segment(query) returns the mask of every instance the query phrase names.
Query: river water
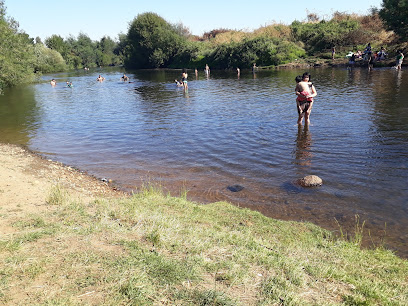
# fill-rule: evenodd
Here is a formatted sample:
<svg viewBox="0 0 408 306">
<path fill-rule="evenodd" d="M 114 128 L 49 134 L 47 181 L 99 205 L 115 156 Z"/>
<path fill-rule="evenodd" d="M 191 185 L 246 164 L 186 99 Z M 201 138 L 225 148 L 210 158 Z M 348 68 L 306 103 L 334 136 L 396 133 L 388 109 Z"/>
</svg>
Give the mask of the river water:
<svg viewBox="0 0 408 306">
<path fill-rule="evenodd" d="M 119 82 L 124 70 L 114 68 L 46 75 L 39 84 L 21 86 L 7 90 L 0 98 L 0 141 L 24 145 L 48 158 L 76 167 L 100 178 L 112 179 L 114 184 L 127 191 L 138 191 L 143 185 L 155 184 L 177 196 L 187 190 L 188 198 L 205 203 L 222 200 L 259 211 L 268 216 L 288 220 L 310 221 L 332 230 L 339 231 L 339 224 L 344 231 L 353 233 L 357 214 L 361 223 L 365 221 L 365 245 L 383 243 L 403 257 L 408 257 L 408 71 L 398 71 L 391 69 L 309 69 L 318 94 L 312 113 L 310 127 L 298 127 L 294 90 L 294 77 L 305 72 L 298 70 L 275 70 L 243 73 L 213 71 L 208 79 L 201 70 L 197 78 L 190 72 L 188 93 L 174 84 L 174 78 L 180 78 L 181 70 L 146 70 L 127 72 L 132 83 Z M 319 175 L 324 181 L 323 187 L 306 189 L 293 184 L 295 180 L 309 174 Z M 242 191 L 234 192 L 226 187 L 236 185 L 243 186 Z M 96 82 L 96 78 L 101 73 L 106 79 L 103 83 Z M 73 81 L 74 88 L 64 87 L 67 80 Z M 49 82 L 53 77 L 59 84 L 52 88 Z"/>
</svg>

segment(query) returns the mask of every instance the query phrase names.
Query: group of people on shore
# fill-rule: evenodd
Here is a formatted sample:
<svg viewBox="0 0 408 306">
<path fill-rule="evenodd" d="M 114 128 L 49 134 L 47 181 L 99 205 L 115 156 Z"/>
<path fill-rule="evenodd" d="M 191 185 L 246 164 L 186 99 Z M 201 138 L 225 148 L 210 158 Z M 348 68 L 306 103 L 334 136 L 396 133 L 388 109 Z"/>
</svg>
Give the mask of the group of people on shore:
<svg viewBox="0 0 408 306">
<path fill-rule="evenodd" d="M 367 64 L 370 71 L 373 67 L 375 62 L 380 61 L 386 60 L 388 55 L 383 45 L 378 52 L 372 52 L 371 42 L 366 47 L 363 52 L 359 50 L 355 53 L 351 50 L 346 56 L 349 60 L 350 67 L 354 65 L 357 59 L 363 59 Z M 394 68 L 399 70 L 402 68 L 402 64 L 404 57 L 403 50 L 398 50 L 396 58 L 396 64 Z"/>
<path fill-rule="evenodd" d="M 364 59 L 365 60 L 369 60 L 370 57 L 374 59 L 374 61 L 378 61 L 385 60 L 387 56 L 387 54 L 385 49 L 382 45 L 380 49 L 380 50 L 376 52 L 372 52 L 372 50 L 371 43 L 368 43 L 362 55 Z M 361 51 L 360 52 L 361 54 Z"/>
</svg>

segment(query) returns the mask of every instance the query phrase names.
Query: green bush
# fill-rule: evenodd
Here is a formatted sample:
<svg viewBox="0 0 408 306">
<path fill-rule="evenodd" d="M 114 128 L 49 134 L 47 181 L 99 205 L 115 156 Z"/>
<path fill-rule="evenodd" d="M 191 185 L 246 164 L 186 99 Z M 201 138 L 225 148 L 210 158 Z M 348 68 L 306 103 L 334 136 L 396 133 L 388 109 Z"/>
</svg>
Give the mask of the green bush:
<svg viewBox="0 0 408 306">
<path fill-rule="evenodd" d="M 250 39 L 244 39 L 241 43 L 234 42 L 217 46 L 210 56 L 208 60 L 214 68 L 225 69 L 236 67 L 251 67 L 255 62 L 259 66 L 266 66 L 277 65 L 289 62 L 305 55 L 305 50 L 295 43 L 285 40 L 277 38 L 272 38 L 264 36 L 261 36 Z"/>
<path fill-rule="evenodd" d="M 27 34 L 18 30 L 18 24 L 12 19 L 6 17 L 5 12 L 4 2 L 0 0 L 0 93 L 3 88 L 26 82 L 30 82 L 34 80 L 34 67 L 36 60 L 34 51 L 33 40 L 29 38 Z"/>
<path fill-rule="evenodd" d="M 76 69 L 84 67 L 91 67 L 102 66 L 117 65 L 122 63 L 122 56 L 120 53 L 119 44 L 106 35 L 99 41 L 92 41 L 85 33 L 80 33 L 77 38 L 71 36 L 64 40 L 60 35 L 53 35 L 45 40 L 45 43 L 47 47 L 60 53 L 64 59 L 69 69 Z"/>
<path fill-rule="evenodd" d="M 149 68 L 168 67 L 175 59 L 184 57 L 190 53 L 189 45 L 185 36 L 180 34 L 180 25 L 173 26 L 155 13 L 144 13 L 137 16 L 131 24 L 127 36 L 127 46 L 125 49 L 125 66 L 131 68 Z"/>
<path fill-rule="evenodd" d="M 48 48 L 42 44 L 37 43 L 34 47 L 34 50 L 37 58 L 35 66 L 35 70 L 43 73 L 47 73 L 63 71 L 67 70 L 67 66 L 64 59 L 60 53 L 54 50 Z"/>
<path fill-rule="evenodd" d="M 312 22 L 303 23 L 295 20 L 291 25 L 293 35 L 295 40 L 302 41 L 305 45 L 307 50 L 311 53 L 324 50 L 325 49 L 329 49 L 333 46 L 338 45 L 348 45 L 349 43 L 345 41 L 350 32 L 357 30 L 360 25 L 356 19 L 348 18 L 341 20 L 337 20 L 333 19 L 329 21 L 322 20 L 322 21 L 316 23 Z"/>
</svg>

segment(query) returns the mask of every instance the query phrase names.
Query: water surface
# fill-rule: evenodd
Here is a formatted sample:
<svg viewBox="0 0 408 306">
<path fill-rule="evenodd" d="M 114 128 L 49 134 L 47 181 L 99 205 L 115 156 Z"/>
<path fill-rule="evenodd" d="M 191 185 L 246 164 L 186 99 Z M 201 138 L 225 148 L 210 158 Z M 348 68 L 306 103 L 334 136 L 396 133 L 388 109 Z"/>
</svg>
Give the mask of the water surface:
<svg viewBox="0 0 408 306">
<path fill-rule="evenodd" d="M 127 72 L 133 83 L 119 82 L 123 72 L 118 68 L 44 76 L 42 83 L 9 89 L 0 98 L 0 141 L 22 144 L 48 157 L 79 168 L 101 178 L 105 176 L 127 191 L 136 190 L 146 183 L 156 183 L 176 195 L 187 189 L 190 199 L 205 202 L 226 200 L 238 205 L 261 211 L 264 215 L 290 220 L 305 220 L 314 222 L 332 230 L 338 230 L 337 221 L 348 231 L 354 227 L 356 214 L 366 223 L 366 238 L 369 230 L 376 244 L 380 241 L 386 225 L 386 245 L 404 256 L 408 255 L 408 72 L 389 69 L 375 69 L 370 72 L 364 69 L 317 69 L 309 71 L 318 93 L 312 113 L 310 128 L 298 127 L 294 92 L 295 76 L 304 72 L 299 70 L 260 71 L 254 75 L 243 71 L 239 79 L 234 72 L 212 72 L 208 80 L 201 71 L 197 79 L 190 72 L 189 91 L 185 93 L 174 84 L 174 78 L 180 78 L 181 71 L 169 70 L 154 70 Z M 321 188 L 304 189 L 294 185 L 292 181 L 309 174 L 314 174 L 323 178 L 324 184 Z M 242 191 L 232 192 L 227 187 L 233 185 L 245 187 Z M 60 83 L 53 89 L 48 82 L 53 77 Z M 102 74 L 107 80 L 102 83 L 96 82 L 97 74 Z M 74 88 L 65 88 L 64 83 L 72 80 Z"/>
</svg>

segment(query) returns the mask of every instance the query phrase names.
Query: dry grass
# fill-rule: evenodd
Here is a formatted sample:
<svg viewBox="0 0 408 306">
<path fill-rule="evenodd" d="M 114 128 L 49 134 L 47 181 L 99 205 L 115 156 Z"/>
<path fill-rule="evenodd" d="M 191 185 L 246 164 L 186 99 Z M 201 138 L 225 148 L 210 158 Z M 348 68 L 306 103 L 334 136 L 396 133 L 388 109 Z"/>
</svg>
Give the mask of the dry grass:
<svg viewBox="0 0 408 306">
<path fill-rule="evenodd" d="M 292 35 L 292 32 L 290 26 L 282 24 L 272 24 L 267 26 L 261 27 L 253 32 L 254 37 L 255 36 L 266 36 L 274 38 L 278 38 L 290 40 Z"/>
<path fill-rule="evenodd" d="M 211 40 L 211 43 L 215 45 L 227 44 L 233 42 L 240 42 L 246 38 L 251 36 L 250 35 L 250 34 L 246 32 L 240 31 L 229 31 L 227 32 L 218 34 L 216 37 Z"/>
</svg>

